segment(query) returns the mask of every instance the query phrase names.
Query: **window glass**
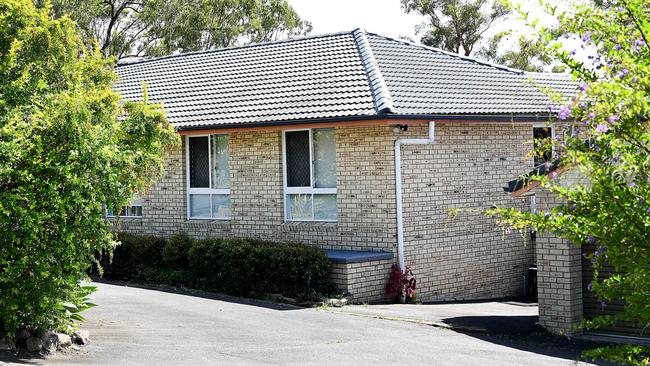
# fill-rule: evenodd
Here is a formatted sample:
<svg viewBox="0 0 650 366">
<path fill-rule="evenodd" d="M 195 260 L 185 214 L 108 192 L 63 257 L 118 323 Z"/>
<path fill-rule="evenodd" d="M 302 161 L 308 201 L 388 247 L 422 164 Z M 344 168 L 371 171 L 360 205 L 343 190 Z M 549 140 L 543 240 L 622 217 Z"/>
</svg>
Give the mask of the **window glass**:
<svg viewBox="0 0 650 366">
<path fill-rule="evenodd" d="M 209 188 L 209 160 L 208 149 L 209 143 L 207 135 L 206 137 L 191 137 L 188 139 L 189 147 L 189 175 L 190 187 L 197 188 Z"/>
<path fill-rule="evenodd" d="M 336 187 L 336 165 L 335 142 L 335 138 L 334 129 L 330 128 L 325 129 L 317 129 L 313 130 L 313 139 L 314 169 L 314 187 L 319 188 L 332 188 Z"/>
<path fill-rule="evenodd" d="M 229 188 L 230 186 L 229 161 L 228 142 L 229 139 L 227 135 L 212 135 L 211 147 L 212 177 L 212 188 Z"/>
<path fill-rule="evenodd" d="M 313 202 L 314 220 L 328 220 L 332 221 L 337 219 L 336 206 L 336 194 L 314 194 L 313 197 Z"/>
<path fill-rule="evenodd" d="M 142 217 L 142 199 L 136 196 L 127 206 L 123 207 L 119 210 L 119 217 Z M 106 210 L 106 215 L 109 217 L 115 217 L 115 210 L 108 208 Z"/>
<path fill-rule="evenodd" d="M 212 200 L 212 218 L 222 219 L 231 218 L 231 208 L 230 195 L 222 194 L 211 194 Z"/>
<path fill-rule="evenodd" d="M 207 194 L 191 194 L 190 197 L 190 216 L 194 218 L 211 218 L 212 214 L 211 195 Z"/>
<path fill-rule="evenodd" d="M 286 133 L 285 137 L 286 149 L 286 163 L 287 187 L 311 187 L 311 175 L 310 164 L 311 166 L 309 139 L 309 131 L 292 131 Z"/>
<path fill-rule="evenodd" d="M 550 140 L 553 134 L 552 128 L 550 127 L 533 127 L 533 135 L 535 152 L 534 161 L 535 167 L 549 161 L 552 159 L 552 147 L 550 144 Z"/>
<path fill-rule="evenodd" d="M 312 194 L 289 194 L 288 197 L 288 220 L 312 220 Z"/>
</svg>

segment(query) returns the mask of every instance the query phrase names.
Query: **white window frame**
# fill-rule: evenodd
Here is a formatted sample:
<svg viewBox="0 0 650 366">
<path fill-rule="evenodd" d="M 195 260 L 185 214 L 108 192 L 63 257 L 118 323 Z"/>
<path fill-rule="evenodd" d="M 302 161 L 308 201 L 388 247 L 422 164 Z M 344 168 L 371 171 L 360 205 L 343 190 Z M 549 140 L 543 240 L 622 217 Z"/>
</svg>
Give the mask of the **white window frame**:
<svg viewBox="0 0 650 366">
<path fill-rule="evenodd" d="M 128 207 L 137 207 L 137 206 L 141 207 L 141 211 L 142 213 L 143 204 L 142 198 L 138 196 L 138 197 L 134 198 L 130 203 L 119 209 L 119 213 L 121 213 L 123 209 L 126 209 L 125 212 L 129 213 Z M 115 210 L 112 210 L 107 207 L 105 207 L 106 213 L 106 217 L 113 218 L 119 217 L 120 218 L 142 218 L 143 216 L 142 214 L 140 215 L 125 215 L 117 214 L 119 215 L 114 215 Z M 111 211 L 113 211 L 113 214 L 110 214 Z M 135 203 L 140 203 L 138 204 L 133 204 Z"/>
<path fill-rule="evenodd" d="M 304 128 L 302 129 L 288 129 L 282 131 L 282 152 L 283 184 L 283 188 L 284 216 L 285 222 L 336 222 L 339 220 L 314 219 L 314 214 L 313 195 L 318 194 L 337 194 L 337 188 L 317 188 L 313 187 L 314 183 L 314 167 L 313 144 L 313 132 L 314 128 Z M 310 181 L 311 187 L 288 187 L 287 171 L 286 136 L 286 132 L 298 132 L 301 131 L 309 131 L 309 148 L 310 170 Z M 288 211 L 289 207 L 288 202 L 288 194 L 308 194 L 312 195 L 312 219 L 289 219 Z M 337 212 L 338 210 L 338 203 L 337 205 Z"/>
<path fill-rule="evenodd" d="M 531 133 L 533 140 L 533 150 L 535 147 L 535 140 L 534 129 L 537 128 L 551 128 L 551 139 L 554 140 L 556 135 L 556 129 L 554 124 L 538 123 L 534 123 L 531 129 Z M 552 148 L 552 155 L 555 154 L 555 145 L 553 145 Z M 537 167 L 539 165 L 535 165 L 535 159 L 533 155 L 533 167 Z"/>
<path fill-rule="evenodd" d="M 190 138 L 199 137 L 208 137 L 208 164 L 210 173 L 209 174 L 209 187 L 212 187 L 212 135 L 229 135 L 227 134 L 201 134 L 199 135 L 191 135 L 185 136 L 186 187 L 186 202 L 187 220 L 231 220 L 232 216 L 226 218 L 204 217 L 192 217 L 190 207 L 190 196 L 193 194 L 226 195 L 230 196 L 231 192 L 231 188 L 225 189 L 199 188 L 190 188 L 190 163 L 189 140 Z M 211 214 L 213 214 L 212 199 L 211 200 L 210 206 L 211 208 Z M 228 145 L 230 145 L 230 138 L 228 141 Z M 231 215 L 232 213 L 232 206 L 231 208 Z"/>
</svg>

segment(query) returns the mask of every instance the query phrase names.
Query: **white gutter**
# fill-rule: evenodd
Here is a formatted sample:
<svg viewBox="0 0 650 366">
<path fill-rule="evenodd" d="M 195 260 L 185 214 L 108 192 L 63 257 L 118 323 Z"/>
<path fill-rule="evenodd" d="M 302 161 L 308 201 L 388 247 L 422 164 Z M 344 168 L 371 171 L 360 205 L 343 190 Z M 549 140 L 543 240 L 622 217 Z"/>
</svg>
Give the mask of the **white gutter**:
<svg viewBox="0 0 650 366">
<path fill-rule="evenodd" d="M 422 145 L 433 144 L 435 139 L 435 122 L 431 121 L 429 124 L 428 138 L 402 138 L 395 140 L 395 176 L 396 198 L 397 222 L 398 255 L 399 265 L 403 272 L 405 269 L 404 246 L 403 218 L 401 169 L 401 145 Z"/>
</svg>

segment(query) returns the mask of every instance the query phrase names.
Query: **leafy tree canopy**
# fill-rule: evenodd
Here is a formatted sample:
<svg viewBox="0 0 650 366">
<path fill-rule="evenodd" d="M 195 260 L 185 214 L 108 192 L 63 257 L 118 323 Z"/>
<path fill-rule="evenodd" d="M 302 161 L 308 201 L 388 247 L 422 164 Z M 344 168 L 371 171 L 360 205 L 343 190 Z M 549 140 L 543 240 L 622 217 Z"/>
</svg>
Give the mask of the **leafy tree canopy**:
<svg viewBox="0 0 650 366">
<path fill-rule="evenodd" d="M 499 33 L 488 39 L 487 44 L 479 49 L 475 54 L 478 58 L 498 64 L 525 71 L 540 72 L 546 71 L 553 60 L 551 56 L 547 53 L 542 45 L 538 43 L 536 39 L 532 39 L 522 34 L 517 35 L 510 31 L 505 31 Z M 562 72 L 565 68 L 560 65 L 557 65 L 551 69 L 554 72 Z M 505 44 L 510 43 L 512 38 L 516 38 L 516 44 L 509 46 Z"/>
<path fill-rule="evenodd" d="M 116 244 L 104 218 L 104 204 L 114 207 L 125 205 L 136 192 L 144 192 L 162 174 L 164 153 L 179 139 L 160 106 L 129 102 L 120 103 L 118 95 L 111 89 L 115 77 L 112 60 L 104 58 L 98 49 L 89 49 L 77 32 L 75 23 L 66 17 L 53 20 L 45 9 L 37 9 L 32 0 L 0 0 L 0 330 L 10 334 L 23 327 L 45 330 L 69 331 L 74 327 L 73 320 L 82 318 L 75 312 L 86 307 L 85 298 L 93 289 L 79 286 L 96 252 L 111 251 Z"/>
<path fill-rule="evenodd" d="M 462 53 L 466 56 L 470 55 L 486 32 L 498 21 L 504 19 L 510 9 L 499 1 L 491 0 L 401 0 L 402 6 L 407 13 L 416 12 L 427 17 L 428 21 L 426 29 L 421 39 L 422 44 L 443 49 L 451 52 Z"/>
<path fill-rule="evenodd" d="M 562 104 L 557 111 L 558 121 L 572 126 L 575 134 L 555 143 L 556 151 L 563 151 L 561 164 L 581 173 L 585 180 L 566 186 L 544 177 L 537 177 L 544 188 L 556 193 L 566 203 L 538 214 L 514 209 L 497 209 L 490 212 L 504 225 L 523 230 L 531 228 L 550 233 L 579 245 L 590 243 L 597 249 L 588 255 L 594 266 L 594 276 L 589 288 L 602 302 L 603 307 L 614 301 L 625 303 L 624 311 L 614 316 L 601 316 L 584 324 L 588 328 L 600 327 L 619 321 L 634 323 L 647 330 L 650 325 L 650 54 L 650 0 L 604 0 L 575 5 L 560 14 L 551 2 L 544 9 L 558 20 L 563 36 L 558 40 L 553 31 L 539 25 L 535 20 L 528 18 L 529 24 L 536 26 L 540 40 L 547 54 L 567 66 L 582 84 L 576 95 Z M 591 352 L 591 356 L 602 356 L 624 364 L 647 365 L 650 360 L 650 349 L 635 346 L 605 348 Z M 585 57 L 565 48 L 564 44 L 574 42 Z M 604 270 L 607 265 L 614 269 L 613 275 Z"/>
<path fill-rule="evenodd" d="M 68 14 L 78 25 L 87 41 L 97 40 L 101 51 L 106 56 L 110 55 L 118 58 L 167 55 L 177 52 L 185 52 L 234 46 L 238 44 L 269 41 L 311 32 L 311 23 L 302 20 L 286 0 L 49 0 L 56 17 Z M 35 0 L 38 5 L 44 6 L 48 0 Z"/>
</svg>

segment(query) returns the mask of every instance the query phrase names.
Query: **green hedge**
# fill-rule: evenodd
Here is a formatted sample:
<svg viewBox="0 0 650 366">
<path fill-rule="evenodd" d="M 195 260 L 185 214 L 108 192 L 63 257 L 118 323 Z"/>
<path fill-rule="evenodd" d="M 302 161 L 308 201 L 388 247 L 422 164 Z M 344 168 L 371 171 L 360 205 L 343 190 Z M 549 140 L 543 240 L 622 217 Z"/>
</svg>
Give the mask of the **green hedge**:
<svg viewBox="0 0 650 366">
<path fill-rule="evenodd" d="M 285 296 L 304 298 L 313 298 L 317 295 L 329 292 L 334 288 L 327 280 L 327 276 L 331 269 L 331 264 L 323 250 L 310 246 L 298 244 L 281 244 L 263 241 L 242 239 L 212 239 L 194 240 L 183 234 L 177 235 L 168 240 L 159 237 L 121 233 L 118 237 L 122 244 L 116 248 L 111 262 L 108 258 L 102 258 L 101 262 L 104 269 L 103 278 L 146 283 L 183 286 L 244 296 L 268 293 L 279 293 Z"/>
</svg>

